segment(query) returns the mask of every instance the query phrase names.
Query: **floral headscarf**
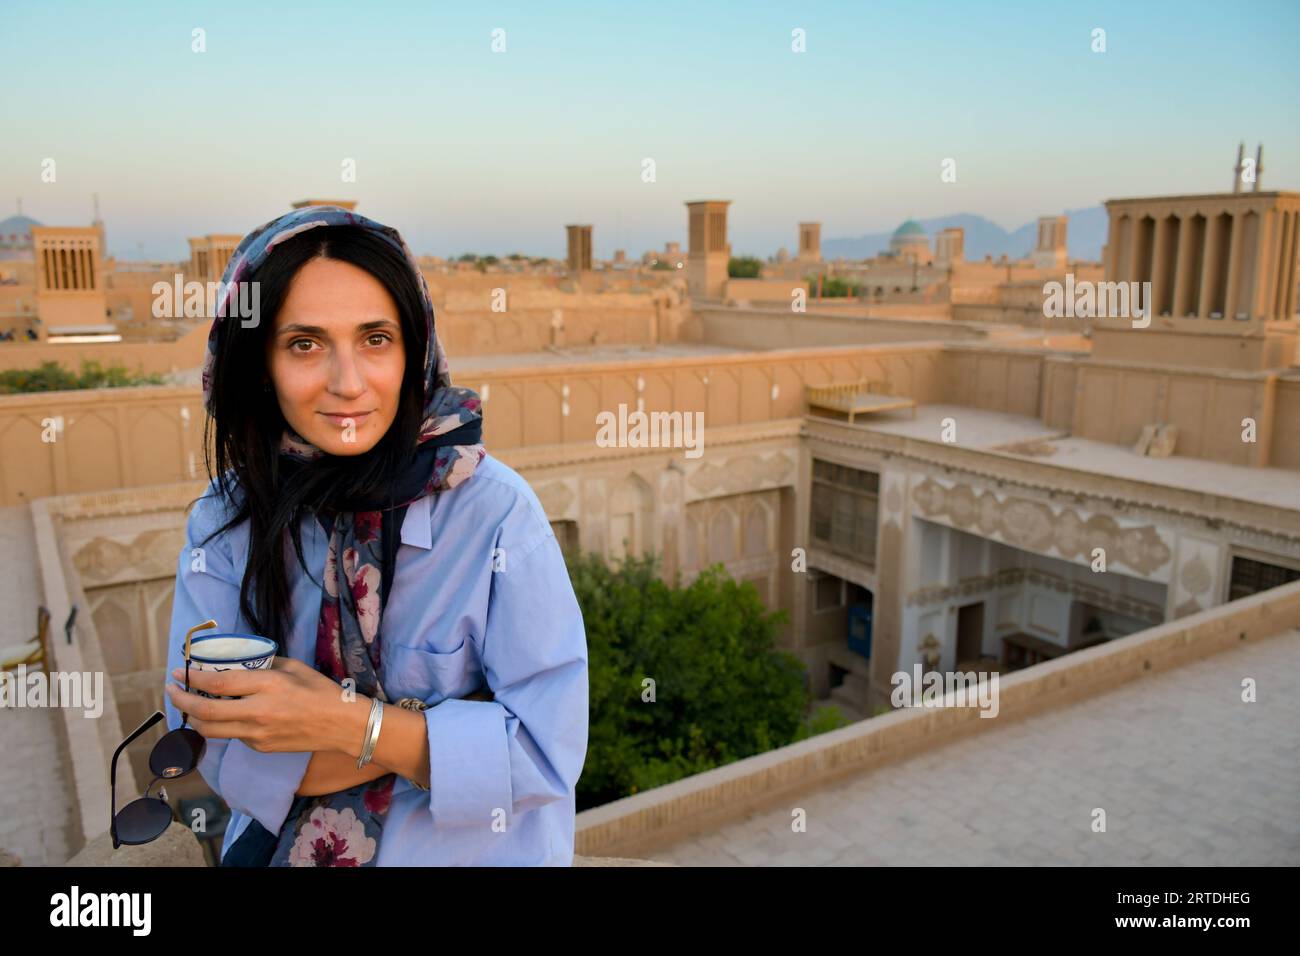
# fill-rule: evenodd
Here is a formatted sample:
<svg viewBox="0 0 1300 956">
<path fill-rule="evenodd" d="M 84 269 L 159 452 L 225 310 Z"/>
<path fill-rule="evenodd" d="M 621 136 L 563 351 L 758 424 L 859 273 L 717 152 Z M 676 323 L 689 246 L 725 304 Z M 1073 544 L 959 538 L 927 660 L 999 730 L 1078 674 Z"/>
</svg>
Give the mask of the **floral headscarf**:
<svg viewBox="0 0 1300 956">
<path fill-rule="evenodd" d="M 220 335 L 236 333 L 230 322 L 240 322 L 241 283 L 255 280 L 256 271 L 281 242 L 314 227 L 353 226 L 371 230 L 403 254 L 419 284 L 428 336 L 424 360 L 423 419 L 411 468 L 375 497 L 333 514 L 318 621 L 315 659 L 317 669 L 339 682 L 353 677 L 357 693 L 390 702 L 382 684 L 382 614 L 400 535 L 401 517 L 412 500 L 453 487 L 470 478 L 486 453 L 481 440 L 482 405 L 475 391 L 451 385 L 446 358 L 436 334 L 432 302 L 419 266 L 396 230 L 337 206 L 310 206 L 292 211 L 253 230 L 240 242 L 223 274 L 202 373 L 205 407 L 213 414 L 213 373 Z M 278 836 L 269 833 L 254 819 L 235 845 L 245 848 L 237 856 L 249 859 L 248 846 L 258 847 L 252 858 L 269 865 L 374 866 L 396 776 L 390 774 L 337 794 L 297 798 Z M 325 453 L 287 427 L 279 445 L 285 471 L 305 467 Z"/>
</svg>

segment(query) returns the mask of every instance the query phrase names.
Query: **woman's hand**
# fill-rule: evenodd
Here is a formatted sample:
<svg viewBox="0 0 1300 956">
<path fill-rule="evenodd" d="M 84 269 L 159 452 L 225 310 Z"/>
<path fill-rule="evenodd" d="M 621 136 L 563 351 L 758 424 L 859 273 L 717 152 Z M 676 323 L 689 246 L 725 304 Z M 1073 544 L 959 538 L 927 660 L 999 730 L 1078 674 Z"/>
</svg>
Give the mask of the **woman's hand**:
<svg viewBox="0 0 1300 956">
<path fill-rule="evenodd" d="M 241 700 L 212 700 L 184 691 L 180 685 L 168 684 L 166 690 L 174 706 L 189 716 L 189 724 L 207 739 L 237 738 L 258 752 L 291 752 L 342 750 L 348 733 L 361 736 L 354 726 L 358 719 L 364 728 L 368 707 L 360 707 L 356 701 L 369 702 L 359 696 L 352 702 L 345 700 L 344 689 L 325 675 L 295 658 L 277 657 L 269 670 L 200 671 L 190 668 L 189 685 L 211 694 L 241 696 Z M 184 668 L 171 672 L 174 679 L 184 680 Z"/>
</svg>

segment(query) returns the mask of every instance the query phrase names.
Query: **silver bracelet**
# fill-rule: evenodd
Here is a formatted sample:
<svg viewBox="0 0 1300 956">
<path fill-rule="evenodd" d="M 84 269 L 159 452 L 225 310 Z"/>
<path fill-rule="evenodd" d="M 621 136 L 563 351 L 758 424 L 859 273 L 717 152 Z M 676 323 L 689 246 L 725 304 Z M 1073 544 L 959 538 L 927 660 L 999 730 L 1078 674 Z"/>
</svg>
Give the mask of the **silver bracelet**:
<svg viewBox="0 0 1300 956">
<path fill-rule="evenodd" d="M 398 707 L 420 713 L 430 708 L 429 705 L 417 698 L 408 698 L 400 698 L 396 703 Z M 425 792 L 429 792 L 430 788 L 428 784 L 409 777 L 404 777 L 411 785 L 417 789 Z"/>
<path fill-rule="evenodd" d="M 357 770 L 361 769 L 371 761 L 380 731 L 382 722 L 382 715 L 383 705 L 379 698 L 372 698 L 371 710 L 368 719 L 362 751 L 357 763 Z"/>
</svg>

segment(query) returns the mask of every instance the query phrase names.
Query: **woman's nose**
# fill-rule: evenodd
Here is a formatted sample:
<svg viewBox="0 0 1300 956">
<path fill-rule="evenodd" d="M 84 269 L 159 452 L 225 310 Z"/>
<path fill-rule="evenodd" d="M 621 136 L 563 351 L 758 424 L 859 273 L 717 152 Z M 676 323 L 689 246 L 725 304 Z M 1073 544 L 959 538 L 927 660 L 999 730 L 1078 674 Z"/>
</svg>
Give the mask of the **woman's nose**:
<svg viewBox="0 0 1300 956">
<path fill-rule="evenodd" d="M 329 388 L 333 393 L 345 396 L 354 396 L 359 395 L 365 391 L 365 383 L 351 349 L 335 352 L 335 357 L 331 362 Z"/>
</svg>

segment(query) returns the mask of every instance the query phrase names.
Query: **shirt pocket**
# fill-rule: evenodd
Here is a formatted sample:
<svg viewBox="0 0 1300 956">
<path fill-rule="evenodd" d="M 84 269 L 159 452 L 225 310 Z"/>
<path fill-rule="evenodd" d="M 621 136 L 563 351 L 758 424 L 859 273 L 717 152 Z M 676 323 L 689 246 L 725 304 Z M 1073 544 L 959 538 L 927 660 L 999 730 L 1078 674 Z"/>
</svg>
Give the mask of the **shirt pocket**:
<svg viewBox="0 0 1300 956">
<path fill-rule="evenodd" d="M 432 706 L 446 699 L 464 696 L 485 685 L 484 677 L 473 643 L 466 638 L 454 651 L 439 652 L 419 647 L 404 645 L 385 645 L 384 687 L 392 701 L 405 697 L 415 697 Z"/>
</svg>

